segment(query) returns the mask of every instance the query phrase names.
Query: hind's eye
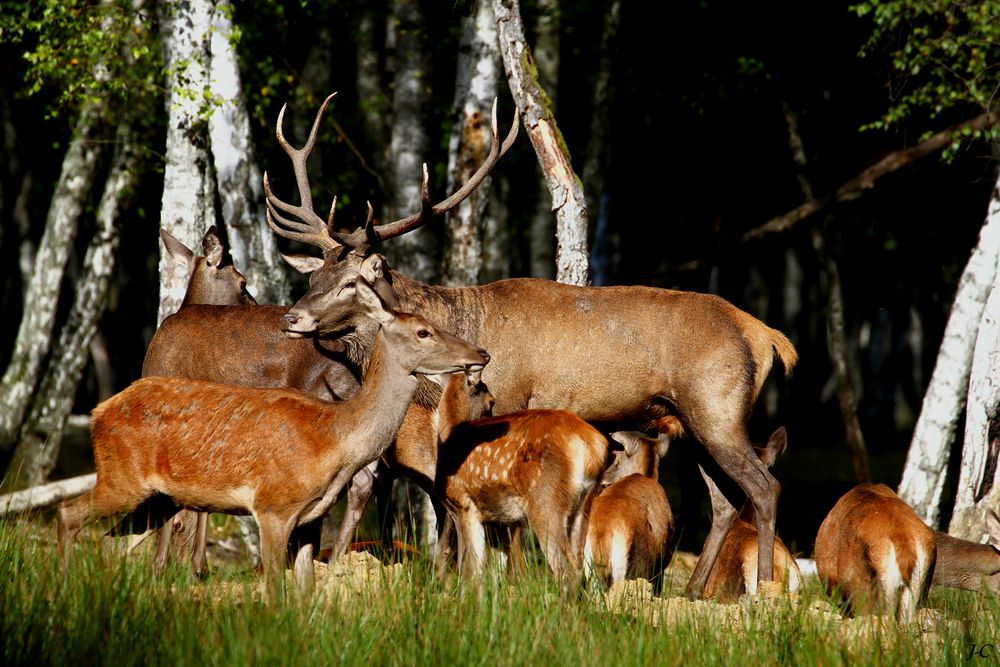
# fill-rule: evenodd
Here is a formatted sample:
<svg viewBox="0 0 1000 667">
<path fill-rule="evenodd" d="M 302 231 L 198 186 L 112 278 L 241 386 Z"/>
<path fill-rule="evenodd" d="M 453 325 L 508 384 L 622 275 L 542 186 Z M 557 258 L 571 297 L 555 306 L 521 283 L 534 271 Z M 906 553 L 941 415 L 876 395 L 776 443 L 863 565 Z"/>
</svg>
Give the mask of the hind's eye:
<svg viewBox="0 0 1000 667">
<path fill-rule="evenodd" d="M 431 336 L 431 333 L 427 330 L 425 329 L 421 329 L 417 331 L 417 336 L 420 338 L 426 338 Z"/>
</svg>

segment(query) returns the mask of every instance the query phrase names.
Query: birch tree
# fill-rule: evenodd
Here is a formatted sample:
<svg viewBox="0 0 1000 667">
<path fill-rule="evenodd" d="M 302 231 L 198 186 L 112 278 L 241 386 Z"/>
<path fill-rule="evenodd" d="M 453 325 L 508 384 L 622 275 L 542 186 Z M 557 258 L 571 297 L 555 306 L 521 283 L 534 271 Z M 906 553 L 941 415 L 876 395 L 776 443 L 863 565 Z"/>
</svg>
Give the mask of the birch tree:
<svg viewBox="0 0 1000 667">
<path fill-rule="evenodd" d="M 210 43 L 210 85 L 214 106 L 209 117 L 209 135 L 223 222 L 228 232 L 230 253 L 237 267 L 246 278 L 249 290 L 260 303 L 288 303 L 290 299 L 290 285 L 274 238 L 259 205 L 263 198 L 261 174 L 256 162 L 236 55 L 232 43 L 232 8 L 229 0 L 220 0 L 215 4 Z"/>
<path fill-rule="evenodd" d="M 966 401 L 976 337 L 997 271 L 997 263 L 1000 254 L 1000 194 L 995 186 L 989 209 L 976 246 L 973 250 L 960 278 L 930 382 L 926 391 L 908 452 L 898 493 L 929 525 L 936 526 L 940 518 L 940 509 L 950 454 L 958 421 Z"/>
<path fill-rule="evenodd" d="M 501 69 L 497 47 L 497 33 L 492 7 L 488 2 L 477 2 L 473 17 L 465 23 L 460 43 L 457 67 L 454 120 L 449 143 L 448 192 L 453 192 L 469 179 L 488 154 L 490 142 L 490 128 L 485 110 L 490 109 L 498 93 Z M 487 177 L 473 193 L 447 215 L 443 264 L 443 284 L 450 286 L 474 285 L 479 281 L 483 258 L 481 220 L 490 196 L 491 177 Z"/>
<path fill-rule="evenodd" d="M 950 534 L 979 542 L 986 533 L 985 520 L 987 509 L 1000 510 L 1000 480 L 998 468 L 1000 461 L 1000 266 L 995 265 L 992 286 L 979 323 L 969 376 L 965 431 L 955 507 L 949 529 Z M 990 204 L 988 219 L 1000 220 L 1000 179 Z"/>
<path fill-rule="evenodd" d="M 389 188 L 384 216 L 387 220 L 404 217 L 420 208 L 422 164 L 427 152 L 428 140 L 424 127 L 424 116 L 429 94 L 429 83 L 426 79 L 427 60 L 423 42 L 423 18 L 418 0 L 393 0 L 387 27 L 387 45 L 391 60 L 386 69 L 392 73 L 391 123 L 387 152 L 383 162 Z M 424 226 L 395 239 L 386 250 L 395 269 L 417 280 L 432 282 L 437 278 L 436 243 L 431 229 Z"/>
<path fill-rule="evenodd" d="M 0 452 L 9 451 L 16 443 L 19 431 L 33 398 L 42 370 L 42 364 L 51 347 L 59 294 L 68 257 L 72 247 L 81 213 L 93 182 L 93 165 L 102 151 L 102 144 L 93 141 L 101 125 L 101 110 L 97 102 L 91 102 L 80 112 L 49 208 L 24 301 L 24 311 L 10 362 L 0 383 L 0 430 Z"/>
<path fill-rule="evenodd" d="M 535 39 L 532 51 L 539 85 L 545 87 L 551 112 L 555 114 L 558 107 L 558 99 L 555 84 L 558 80 L 560 57 L 560 29 L 558 0 L 540 0 L 536 6 Z M 551 200 L 544 173 L 537 183 L 536 204 L 529 228 L 530 276 L 552 279 L 555 273 L 555 227 L 552 213 Z"/>
<path fill-rule="evenodd" d="M 163 58 L 168 73 L 167 122 L 166 150 L 160 226 L 189 247 L 197 247 L 205 230 L 215 222 L 214 185 L 211 176 L 207 129 L 202 115 L 205 90 L 209 90 L 209 41 L 214 9 L 211 0 L 165 0 L 159 4 Z M 160 279 L 160 301 L 158 313 L 158 323 L 178 309 L 186 290 L 187 278 L 185 267 L 175 266 L 167 253 L 161 252 L 159 265 Z"/>
<path fill-rule="evenodd" d="M 556 280 L 569 284 L 586 285 L 588 272 L 587 257 L 587 212 L 581 184 L 572 168 L 567 148 L 557 125 L 544 90 L 538 80 L 530 50 L 526 44 L 518 0 L 493 0 L 493 8 L 497 22 L 500 48 L 510 89 L 520 110 L 524 125 L 540 163 L 552 201 L 552 209 L 556 215 Z"/>
<path fill-rule="evenodd" d="M 116 136 L 116 152 L 96 214 L 97 228 L 86 252 L 82 273 L 76 285 L 74 302 L 67 321 L 63 327 L 28 416 L 21 430 L 20 442 L 12 467 L 25 485 L 33 486 L 46 482 L 56 464 L 64 431 L 88 356 L 89 345 L 96 332 L 99 319 L 104 312 L 118 249 L 120 213 L 128 204 L 139 178 L 137 150 L 129 126 L 120 126 Z"/>
</svg>

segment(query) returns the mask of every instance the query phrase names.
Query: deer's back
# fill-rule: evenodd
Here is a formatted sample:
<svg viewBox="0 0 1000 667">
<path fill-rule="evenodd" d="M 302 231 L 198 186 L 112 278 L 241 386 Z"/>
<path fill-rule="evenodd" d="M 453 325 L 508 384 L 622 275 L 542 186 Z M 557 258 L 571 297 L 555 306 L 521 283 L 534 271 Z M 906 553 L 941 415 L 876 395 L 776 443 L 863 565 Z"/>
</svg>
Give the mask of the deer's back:
<svg viewBox="0 0 1000 667">
<path fill-rule="evenodd" d="M 143 376 L 171 376 L 251 387 L 291 387 L 325 400 L 343 400 L 352 396 L 360 385 L 358 375 L 343 355 L 323 349 L 311 338 L 290 339 L 282 333 L 280 325 L 287 308 L 280 306 L 224 306 L 190 305 L 165 319 L 150 342 L 143 365 Z"/>
</svg>

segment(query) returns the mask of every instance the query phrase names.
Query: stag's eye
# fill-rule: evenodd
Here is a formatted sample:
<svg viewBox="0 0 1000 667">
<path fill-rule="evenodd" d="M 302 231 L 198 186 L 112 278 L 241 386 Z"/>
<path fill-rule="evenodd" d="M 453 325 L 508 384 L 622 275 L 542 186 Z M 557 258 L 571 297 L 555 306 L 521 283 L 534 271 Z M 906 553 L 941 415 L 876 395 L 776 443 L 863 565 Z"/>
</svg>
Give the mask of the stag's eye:
<svg viewBox="0 0 1000 667">
<path fill-rule="evenodd" d="M 427 338 L 431 336 L 431 333 L 427 330 L 425 329 L 421 329 L 417 331 L 417 336 L 420 338 Z"/>
</svg>

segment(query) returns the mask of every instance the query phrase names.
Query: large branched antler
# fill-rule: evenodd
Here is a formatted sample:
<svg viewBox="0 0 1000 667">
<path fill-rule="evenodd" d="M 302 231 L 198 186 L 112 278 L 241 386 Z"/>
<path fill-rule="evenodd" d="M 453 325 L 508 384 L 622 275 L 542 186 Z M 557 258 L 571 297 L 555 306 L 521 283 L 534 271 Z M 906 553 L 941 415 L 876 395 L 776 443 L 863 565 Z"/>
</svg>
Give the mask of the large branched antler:
<svg viewBox="0 0 1000 667">
<path fill-rule="evenodd" d="M 266 171 L 263 177 L 263 185 L 266 197 L 267 209 L 267 222 L 274 232 L 283 237 L 317 246 L 323 250 L 324 254 L 338 250 L 342 247 L 330 234 L 329 230 L 332 225 L 336 203 L 335 196 L 330 212 L 328 221 L 324 222 L 314 211 L 306 166 L 306 162 L 315 145 L 319 126 L 326 109 L 336 92 L 326 98 L 317 113 L 306 143 L 301 149 L 297 149 L 288 142 L 283 133 L 283 119 L 287 104 L 283 105 L 279 113 L 276 128 L 276 138 L 292 162 L 301 201 L 299 206 L 291 205 L 277 198 L 272 192 Z M 297 217 L 298 221 L 285 218 L 279 211 Z"/>
<path fill-rule="evenodd" d="M 282 130 L 285 105 L 279 114 L 276 131 L 278 141 L 292 161 L 300 193 L 301 206 L 294 206 L 280 200 L 271 191 L 266 172 L 264 176 L 264 186 L 267 202 L 267 218 L 269 226 L 280 236 L 318 246 L 327 254 L 348 247 L 353 254 L 367 255 L 374 243 L 399 236 L 425 224 L 430 217 L 440 215 L 454 208 L 469 196 L 482 182 L 510 147 L 518 134 L 519 124 L 519 111 L 515 109 L 513 124 L 504 141 L 500 145 L 497 124 L 497 99 L 494 103 L 491 112 L 491 144 L 488 156 L 468 181 L 449 197 L 435 205 L 431 204 L 429 194 L 429 177 L 426 162 L 423 166 L 420 211 L 405 218 L 381 225 L 373 225 L 373 212 L 369 202 L 366 224 L 347 234 L 331 233 L 334 211 L 331 207 L 328 223 L 324 222 L 313 209 L 305 163 L 314 146 L 319 123 L 333 95 L 325 100 L 317 113 L 309 138 L 303 148 L 295 149 L 285 140 Z M 291 220 L 282 216 L 278 210 L 299 219 Z"/>
</svg>

